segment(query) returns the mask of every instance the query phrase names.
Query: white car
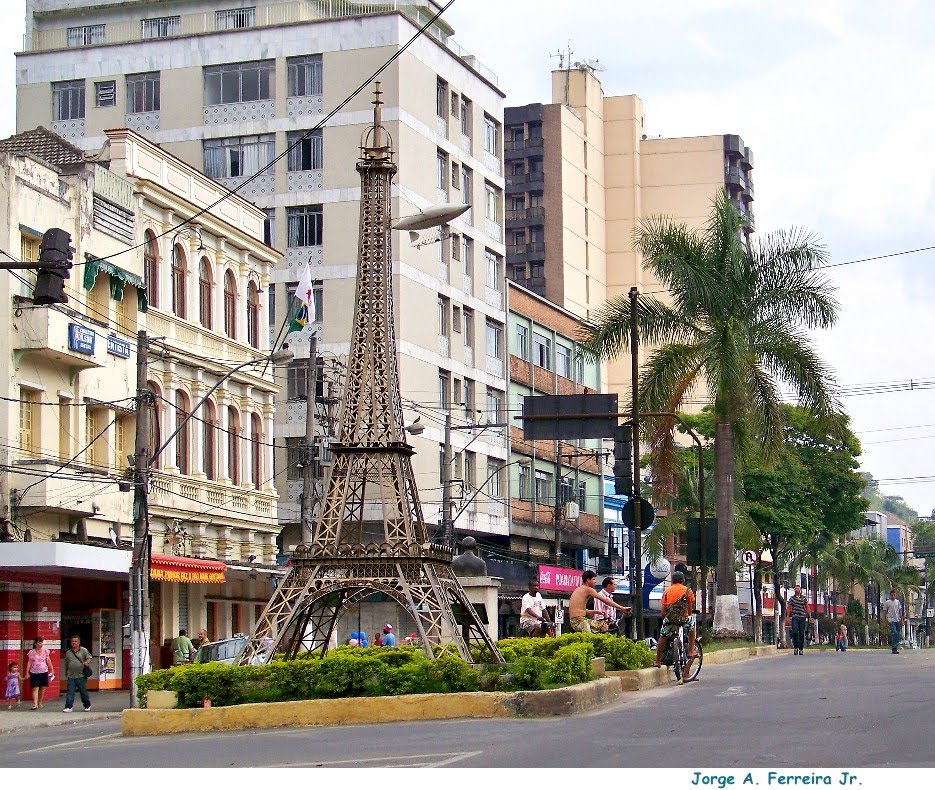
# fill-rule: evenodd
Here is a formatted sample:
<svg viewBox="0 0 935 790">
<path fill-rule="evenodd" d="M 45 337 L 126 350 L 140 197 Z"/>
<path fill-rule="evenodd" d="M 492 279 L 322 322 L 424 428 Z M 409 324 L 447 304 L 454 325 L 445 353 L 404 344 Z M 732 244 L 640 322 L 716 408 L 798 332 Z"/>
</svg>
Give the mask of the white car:
<svg viewBox="0 0 935 790">
<path fill-rule="evenodd" d="M 248 641 L 247 637 L 242 634 L 237 634 L 232 638 L 204 644 L 198 648 L 194 662 L 200 664 L 212 662 L 219 662 L 229 665 L 235 665 L 246 646 Z M 258 665 L 266 663 L 266 650 L 261 650 L 259 654 L 250 661 L 251 665 Z"/>
</svg>

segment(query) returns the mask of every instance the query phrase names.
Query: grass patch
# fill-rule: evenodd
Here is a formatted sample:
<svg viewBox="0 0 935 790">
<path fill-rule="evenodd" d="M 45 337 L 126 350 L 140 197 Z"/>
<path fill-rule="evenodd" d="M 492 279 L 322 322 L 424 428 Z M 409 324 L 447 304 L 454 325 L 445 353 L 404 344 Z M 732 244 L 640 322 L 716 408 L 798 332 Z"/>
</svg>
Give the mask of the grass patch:
<svg viewBox="0 0 935 790">
<path fill-rule="evenodd" d="M 749 648 L 755 646 L 751 640 L 739 639 L 731 640 L 716 640 L 704 641 L 702 644 L 704 653 L 708 653 L 740 648 Z"/>
</svg>

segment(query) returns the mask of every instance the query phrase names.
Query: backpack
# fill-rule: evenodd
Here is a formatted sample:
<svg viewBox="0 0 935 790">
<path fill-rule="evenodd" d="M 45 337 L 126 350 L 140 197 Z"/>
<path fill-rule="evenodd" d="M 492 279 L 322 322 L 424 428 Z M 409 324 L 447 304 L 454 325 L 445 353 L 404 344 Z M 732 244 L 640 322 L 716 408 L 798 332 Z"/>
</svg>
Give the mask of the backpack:
<svg viewBox="0 0 935 790">
<path fill-rule="evenodd" d="M 673 625 L 683 625 L 688 621 L 689 615 L 689 610 L 688 589 L 682 596 L 667 607 L 666 614 L 669 623 Z"/>
</svg>

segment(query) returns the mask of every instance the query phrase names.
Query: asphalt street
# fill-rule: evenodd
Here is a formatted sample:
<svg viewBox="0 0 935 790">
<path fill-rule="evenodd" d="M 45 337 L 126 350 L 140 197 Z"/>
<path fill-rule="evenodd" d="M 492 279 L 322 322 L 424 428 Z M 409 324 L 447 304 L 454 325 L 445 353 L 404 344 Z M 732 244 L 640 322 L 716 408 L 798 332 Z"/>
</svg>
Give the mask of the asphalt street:
<svg viewBox="0 0 935 790">
<path fill-rule="evenodd" d="M 209 734 L 129 738 L 120 735 L 117 720 L 15 732 L 0 736 L 0 765 L 7 767 L 404 767 L 701 767 L 705 768 L 780 767 L 934 767 L 935 761 L 931 740 L 935 692 L 935 649 L 905 651 L 896 657 L 885 650 L 791 654 L 703 668 L 699 682 L 625 695 L 624 701 L 584 715 L 547 719 L 463 720 L 326 728 L 297 728 Z M 379 700 L 360 699 L 348 704 L 379 705 Z"/>
</svg>

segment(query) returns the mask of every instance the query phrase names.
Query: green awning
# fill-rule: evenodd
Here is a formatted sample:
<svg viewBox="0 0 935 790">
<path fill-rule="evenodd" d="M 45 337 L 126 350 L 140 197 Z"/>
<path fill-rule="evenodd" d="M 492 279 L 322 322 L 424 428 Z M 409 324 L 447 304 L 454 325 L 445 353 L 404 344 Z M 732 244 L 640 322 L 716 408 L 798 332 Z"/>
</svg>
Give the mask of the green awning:
<svg viewBox="0 0 935 790">
<path fill-rule="evenodd" d="M 136 287 L 139 311 L 145 313 L 148 309 L 148 303 L 145 283 L 139 276 L 126 271 L 106 260 L 97 259 L 87 254 L 84 269 L 84 288 L 90 291 L 94 286 L 98 275 L 101 271 L 109 275 L 111 297 L 116 301 L 122 301 L 125 285 Z"/>
</svg>

